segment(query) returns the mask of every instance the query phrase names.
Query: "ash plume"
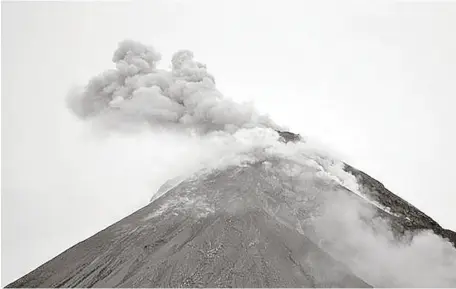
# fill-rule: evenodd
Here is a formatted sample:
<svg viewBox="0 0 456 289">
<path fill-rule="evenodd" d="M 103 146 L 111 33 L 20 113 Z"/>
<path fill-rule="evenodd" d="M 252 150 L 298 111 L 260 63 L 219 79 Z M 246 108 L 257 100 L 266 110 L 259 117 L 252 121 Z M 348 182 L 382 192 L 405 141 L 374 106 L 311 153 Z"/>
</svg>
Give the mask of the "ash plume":
<svg viewBox="0 0 456 289">
<path fill-rule="evenodd" d="M 261 127 L 279 129 L 267 116 L 261 115 L 250 105 L 237 103 L 230 99 L 224 97 L 216 88 L 214 77 L 209 74 L 205 65 L 194 60 L 193 52 L 186 50 L 182 50 L 175 53 L 172 58 L 172 69 L 169 71 L 156 68 L 162 56 L 152 47 L 130 40 L 126 40 L 119 43 L 112 59 L 115 65 L 115 69 L 110 69 L 91 79 L 83 89 L 73 91 L 69 94 L 68 101 L 69 106 L 76 115 L 83 119 L 99 117 L 111 125 L 116 126 L 128 122 L 148 123 L 154 126 L 178 126 L 184 128 L 190 128 L 203 133 L 214 131 L 234 132 L 241 128 Z"/>
</svg>

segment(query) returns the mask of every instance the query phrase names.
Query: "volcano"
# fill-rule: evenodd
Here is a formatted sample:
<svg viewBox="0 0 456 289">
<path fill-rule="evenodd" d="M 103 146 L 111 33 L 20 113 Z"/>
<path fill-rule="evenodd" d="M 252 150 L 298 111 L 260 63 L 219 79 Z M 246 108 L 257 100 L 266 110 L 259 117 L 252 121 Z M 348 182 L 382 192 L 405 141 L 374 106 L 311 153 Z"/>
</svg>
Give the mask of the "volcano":
<svg viewBox="0 0 456 289">
<path fill-rule="evenodd" d="M 153 48 L 131 40 L 121 41 L 112 58 L 117 68 L 108 70 L 91 79 L 83 89 L 72 91 L 68 98 L 68 107 L 78 117 L 103 129 L 129 131 L 138 125 L 162 129 L 171 133 L 178 131 L 194 136 L 209 145 L 203 165 L 186 174 L 167 181 L 154 195 L 148 205 L 69 249 L 6 287 L 456 287 L 456 233 L 442 227 L 431 218 L 387 189 L 382 184 L 365 173 L 323 152 L 301 136 L 275 123 L 267 116 L 259 114 L 251 105 L 237 103 L 224 97 L 216 88 L 214 77 L 208 73 L 205 65 L 194 60 L 193 52 L 182 50 L 173 55 L 171 71 L 156 68 L 161 56 Z"/>
<path fill-rule="evenodd" d="M 320 222 L 326 214 L 325 206 L 328 202 L 346 204 L 355 203 L 371 212 L 368 218 L 359 217 L 360 222 L 372 228 L 376 228 L 376 218 L 385 221 L 392 230 L 395 241 L 410 242 L 414 234 L 424 230 L 432 231 L 456 246 L 456 232 L 444 229 L 429 217 L 408 203 L 387 190 L 383 185 L 366 174 L 348 165 L 343 168 L 354 175 L 362 185 L 363 195 L 351 191 L 334 180 L 316 177 L 319 171 L 315 166 L 297 165 L 294 159 L 264 156 L 262 160 L 217 170 L 199 172 L 194 176 L 165 184 L 151 203 L 134 213 L 64 252 L 6 287 L 365 287 L 395 285 L 405 285 L 390 279 L 380 280 L 373 278 L 347 263 L 337 250 L 339 231 L 333 235 L 322 233 L 321 227 L 329 224 Z M 288 132 L 279 132 L 281 142 L 299 142 L 299 136 Z M 299 169 L 301 178 L 296 180 L 289 172 L 289 168 Z M 342 222 L 336 219 L 329 219 L 332 223 Z M 339 223 L 343 230 L 348 224 Z"/>
</svg>

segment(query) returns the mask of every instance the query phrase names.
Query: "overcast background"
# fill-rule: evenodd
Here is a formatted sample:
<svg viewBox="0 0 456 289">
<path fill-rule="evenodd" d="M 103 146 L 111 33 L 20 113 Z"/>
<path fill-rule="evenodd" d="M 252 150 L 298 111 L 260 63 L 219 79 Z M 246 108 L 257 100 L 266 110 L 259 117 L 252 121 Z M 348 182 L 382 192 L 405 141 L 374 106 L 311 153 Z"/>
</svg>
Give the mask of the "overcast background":
<svg viewBox="0 0 456 289">
<path fill-rule="evenodd" d="M 215 77 L 218 88 L 226 95 L 240 101 L 254 101 L 259 110 L 270 114 L 277 123 L 286 125 L 295 132 L 318 139 L 341 154 L 346 161 L 384 183 L 386 187 L 418 207 L 445 227 L 456 230 L 456 190 L 454 165 L 456 161 L 456 100 L 456 3 L 312 1 L 207 1 L 90 2 L 84 3 L 57 2 L 41 3 L 33 2 L 2 3 L 2 262 L 2 287 L 71 246 L 146 204 L 156 188 L 174 173 L 161 170 L 178 162 L 180 156 L 172 150 L 179 144 L 173 139 L 157 140 L 147 134 L 129 138 L 93 139 L 86 127 L 66 110 L 64 99 L 67 92 L 74 84 L 85 84 L 88 78 L 114 66 L 110 60 L 119 40 L 129 38 L 153 45 L 163 54 L 162 66 L 167 67 L 172 53 L 181 48 L 190 49 Z M 138 166 L 147 169 L 147 176 L 136 173 Z M 149 149 L 153 145 L 160 147 L 157 153 Z M 126 182 L 117 181 L 127 175 Z"/>
</svg>

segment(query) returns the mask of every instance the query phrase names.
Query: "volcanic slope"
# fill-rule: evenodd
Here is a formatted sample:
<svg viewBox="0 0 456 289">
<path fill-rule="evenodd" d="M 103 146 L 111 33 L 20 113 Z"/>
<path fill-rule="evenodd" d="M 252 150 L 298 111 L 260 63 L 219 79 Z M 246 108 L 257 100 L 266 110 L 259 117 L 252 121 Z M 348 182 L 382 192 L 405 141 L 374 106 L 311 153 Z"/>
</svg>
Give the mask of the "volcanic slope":
<svg viewBox="0 0 456 289">
<path fill-rule="evenodd" d="M 367 283 L 356 276 L 346 267 L 321 249 L 296 226 L 306 227 L 301 222 L 311 218 L 316 209 L 319 192 L 326 190 L 330 185 L 316 181 L 308 182 L 308 192 L 304 194 L 294 192 L 290 182 L 282 183 L 284 176 L 276 175 L 277 170 L 270 170 L 273 163 L 266 161 L 203 174 L 182 182 L 145 207 L 88 239 L 76 245 L 7 287 L 324 287 L 328 286 L 347 287 L 370 287 Z"/>
</svg>

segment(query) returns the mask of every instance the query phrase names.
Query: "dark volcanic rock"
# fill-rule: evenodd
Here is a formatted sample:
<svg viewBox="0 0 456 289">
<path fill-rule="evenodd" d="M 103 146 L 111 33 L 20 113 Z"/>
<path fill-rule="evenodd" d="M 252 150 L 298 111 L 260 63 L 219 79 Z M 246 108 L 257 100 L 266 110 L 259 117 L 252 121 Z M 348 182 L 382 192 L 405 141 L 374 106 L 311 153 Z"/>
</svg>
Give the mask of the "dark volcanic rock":
<svg viewBox="0 0 456 289">
<path fill-rule="evenodd" d="M 281 141 L 288 142 L 296 142 L 301 140 L 302 139 L 300 135 L 299 134 L 295 134 L 287 131 L 277 131 L 281 138 Z"/>
</svg>

